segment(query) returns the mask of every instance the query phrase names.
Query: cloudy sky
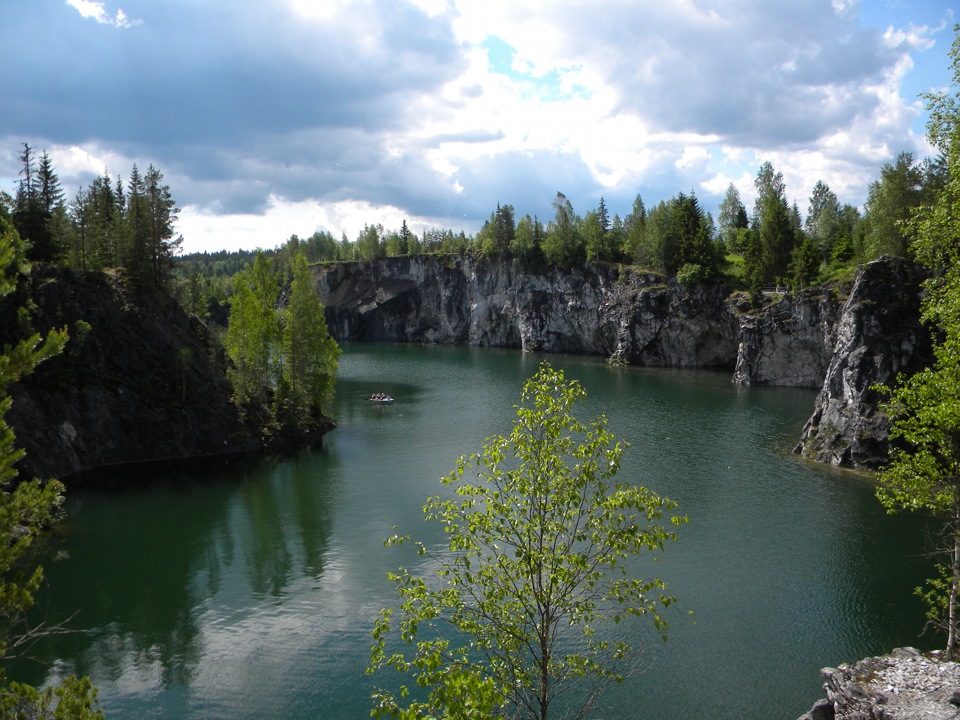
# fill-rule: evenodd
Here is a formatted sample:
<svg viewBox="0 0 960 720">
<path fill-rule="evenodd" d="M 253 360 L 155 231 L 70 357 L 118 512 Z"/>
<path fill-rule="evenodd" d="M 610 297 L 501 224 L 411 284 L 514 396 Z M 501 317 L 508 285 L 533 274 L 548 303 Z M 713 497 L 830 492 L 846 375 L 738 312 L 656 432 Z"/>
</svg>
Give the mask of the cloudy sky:
<svg viewBox="0 0 960 720">
<path fill-rule="evenodd" d="M 947 87 L 954 18 L 949 0 L 58 0 L 0 0 L 0 190 L 14 191 L 22 142 L 49 152 L 69 196 L 103 171 L 126 178 L 133 163 L 158 166 L 182 209 L 180 223 L 186 251 L 278 246 L 293 233 L 306 237 L 319 228 L 354 238 L 365 222 L 396 230 L 404 218 L 413 230 L 436 226 L 474 233 L 499 202 L 549 221 L 558 189 L 582 215 L 604 199 L 611 211 L 625 216 L 638 192 L 647 204 L 693 190 L 707 209 L 715 209 L 731 181 L 751 207 L 755 172 L 768 159 L 785 177 L 789 198 L 806 211 L 813 183 L 822 178 L 845 203 L 863 204 L 869 182 L 902 150 L 926 157 L 922 92 Z"/>
</svg>

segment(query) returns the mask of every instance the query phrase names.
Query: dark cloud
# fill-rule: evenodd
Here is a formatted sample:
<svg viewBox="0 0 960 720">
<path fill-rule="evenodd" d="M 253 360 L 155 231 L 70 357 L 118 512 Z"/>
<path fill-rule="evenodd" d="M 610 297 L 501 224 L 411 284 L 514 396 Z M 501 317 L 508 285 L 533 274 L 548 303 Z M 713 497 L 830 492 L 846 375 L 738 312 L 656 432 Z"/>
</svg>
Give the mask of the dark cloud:
<svg viewBox="0 0 960 720">
<path fill-rule="evenodd" d="M 680 3 L 603 1 L 552 4 L 549 10 L 517 10 L 519 21 L 540 16 L 563 51 L 554 64 L 518 75 L 511 64 L 493 83 L 468 62 L 468 49 L 457 39 L 450 14 L 430 16 L 407 0 L 353 0 L 333 21 L 299 16 L 291 1 L 166 0 L 148 3 L 107 0 L 105 17 L 114 18 L 121 7 L 133 24 L 125 29 L 83 17 L 63 0 L 0 0 L 0 64 L 5 68 L 0 113 L 0 177 L 15 178 L 20 141 L 43 147 L 86 148 L 126 178 L 131 161 L 159 166 L 180 202 L 214 214 L 264 213 L 275 199 L 331 203 L 358 201 L 395 207 L 415 218 L 447 218 L 477 228 L 500 202 L 549 221 L 555 192 L 563 191 L 582 215 L 604 198 L 612 212 L 627 213 L 638 191 L 648 206 L 713 177 L 707 163 L 677 166 L 685 142 L 676 133 L 710 136 L 755 158 L 767 150 L 808 150 L 833 132 L 865 133 L 864 141 L 840 151 L 845 163 L 876 166 L 877 148 L 910 149 L 907 122 L 877 120 L 886 111 L 876 90 L 917 42 L 907 38 L 894 45 L 854 11 L 837 12 L 829 0 L 701 0 Z M 662 149 L 643 136 L 634 139 L 654 157 L 640 170 L 623 169 L 612 149 L 578 151 L 571 137 L 557 138 L 532 124 L 513 123 L 525 109 L 495 105 L 519 96 L 551 99 L 556 113 L 583 111 L 562 103 L 580 90 L 561 82 L 577 67 L 608 84 L 620 100 L 609 114 L 632 116 L 665 140 Z M 540 38 L 527 27 L 504 47 L 522 59 Z M 66 184 L 89 182 L 95 162 L 79 163 Z M 604 188 L 595 174 L 603 169 L 624 179 L 622 188 Z"/>
<path fill-rule="evenodd" d="M 370 129 L 399 126 L 404 97 L 432 91 L 460 70 L 459 48 L 443 18 L 430 19 L 411 5 L 387 2 L 351 27 L 299 18 L 277 3 L 221 3 L 173 0 L 136 7 L 141 23 L 126 30 L 86 20 L 61 0 L 33 0 L 29 3 L 5 3 L 0 13 L 0 63 L 17 69 L 5 84 L 5 102 L 16 111 L 0 113 L 0 135 L 40 135 L 58 143 L 132 143 L 158 154 L 176 144 L 201 142 L 211 148 L 236 146 L 267 134 L 280 135 L 308 128 L 338 128 L 360 126 Z"/>
<path fill-rule="evenodd" d="M 693 4 L 666 3 L 646 4 L 641 8 L 620 3 L 607 3 L 601 8 L 568 8 L 559 26 L 572 34 L 590 22 L 592 42 L 576 44 L 574 54 L 599 71 L 622 92 L 622 109 L 649 117 L 665 129 L 720 136 L 725 143 L 764 148 L 806 144 L 877 110 L 878 100 L 874 89 L 911 47 L 906 41 L 890 47 L 878 30 L 861 27 L 854 15 L 836 12 L 829 0 L 783 0 L 776 3 L 716 1 Z"/>
</svg>

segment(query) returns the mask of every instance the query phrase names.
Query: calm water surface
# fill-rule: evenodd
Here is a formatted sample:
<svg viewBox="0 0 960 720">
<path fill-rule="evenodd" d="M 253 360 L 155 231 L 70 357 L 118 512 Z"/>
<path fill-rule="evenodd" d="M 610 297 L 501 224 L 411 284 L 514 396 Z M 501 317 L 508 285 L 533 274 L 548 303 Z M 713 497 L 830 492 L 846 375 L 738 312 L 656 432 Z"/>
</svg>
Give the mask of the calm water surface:
<svg viewBox="0 0 960 720">
<path fill-rule="evenodd" d="M 508 431 L 522 383 L 544 357 L 513 352 L 459 348 L 353 345 L 344 352 L 334 412 L 340 424 L 321 449 L 275 459 L 120 478 L 138 489 L 82 490 L 71 498 L 66 528 L 48 550 L 49 597 L 39 600 L 48 620 L 72 615 L 83 632 L 51 639 L 35 649 L 39 663 L 17 666 L 16 674 L 35 683 L 70 671 L 93 676 L 108 716 L 146 718 L 367 718 L 371 680 L 363 675 L 371 642 L 368 632 L 380 608 L 396 601 L 384 574 L 414 559 L 403 549 L 385 549 L 381 543 L 396 527 L 429 541 L 440 539 L 435 528 L 423 525 L 419 508 L 461 454 L 478 451 L 485 436 Z M 735 387 L 725 374 L 610 368 L 599 361 L 552 356 L 551 362 L 582 382 L 590 395 L 584 415 L 606 412 L 612 431 L 631 443 L 620 475 L 673 498 L 691 521 L 652 571 L 669 582 L 681 605 L 671 616 L 670 643 L 651 642 L 644 671 L 604 696 L 594 718 L 795 719 L 820 695 L 819 669 L 906 644 L 921 645 L 922 609 L 911 593 L 926 571 L 917 519 L 885 516 L 864 479 L 803 463 L 789 452 L 814 403 L 811 391 Z M 377 389 L 398 398 L 392 406 L 374 408 L 364 399 Z"/>
</svg>

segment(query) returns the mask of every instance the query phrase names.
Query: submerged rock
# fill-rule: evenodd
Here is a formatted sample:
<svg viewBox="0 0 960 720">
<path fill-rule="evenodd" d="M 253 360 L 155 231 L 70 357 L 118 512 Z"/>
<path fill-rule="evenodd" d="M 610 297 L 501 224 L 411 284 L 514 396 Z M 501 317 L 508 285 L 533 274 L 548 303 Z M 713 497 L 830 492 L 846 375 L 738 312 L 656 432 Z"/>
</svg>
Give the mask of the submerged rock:
<svg viewBox="0 0 960 720">
<path fill-rule="evenodd" d="M 821 670 L 826 698 L 818 701 L 800 720 L 954 720 L 960 713 L 960 663 L 941 661 L 937 653 L 923 654 L 913 648 L 900 648 L 888 655 L 864 659 L 852 666 L 842 665 L 838 668 L 825 668 Z"/>
</svg>

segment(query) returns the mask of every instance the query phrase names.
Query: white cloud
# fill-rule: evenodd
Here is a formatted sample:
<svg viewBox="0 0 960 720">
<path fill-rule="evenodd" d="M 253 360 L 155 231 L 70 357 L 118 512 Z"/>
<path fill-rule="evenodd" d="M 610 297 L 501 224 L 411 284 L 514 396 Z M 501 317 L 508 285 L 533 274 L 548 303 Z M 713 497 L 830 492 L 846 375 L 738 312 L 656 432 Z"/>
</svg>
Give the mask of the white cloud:
<svg viewBox="0 0 960 720">
<path fill-rule="evenodd" d="M 107 24 L 126 29 L 142 23 L 140 20 L 130 20 L 122 9 L 118 9 L 112 17 L 104 6 L 104 2 L 99 2 L 95 0 L 66 0 L 67 4 L 73 7 L 80 13 L 83 18 L 92 19 L 101 24 Z"/>
<path fill-rule="evenodd" d="M 350 240 L 355 240 L 365 225 L 382 224 L 386 233 L 399 228 L 405 219 L 412 232 L 421 233 L 424 229 L 448 226 L 449 219 L 415 217 L 397 207 L 386 205 L 374 205 L 365 201 L 320 202 L 312 199 L 294 202 L 271 196 L 267 209 L 260 214 L 213 214 L 189 205 L 181 209 L 178 228 L 184 239 L 183 252 L 214 252 L 223 248 L 268 249 L 282 245 L 293 233 L 304 239 L 319 230 L 329 231 L 338 241 L 344 232 Z"/>
<path fill-rule="evenodd" d="M 732 180 L 747 200 L 758 165 L 768 158 L 786 177 L 789 195 L 804 209 L 812 184 L 822 178 L 846 201 L 861 202 L 880 165 L 905 149 L 922 157 L 927 147 L 919 133 L 922 107 L 905 88 L 945 45 L 936 17 L 910 14 L 910 23 L 879 15 L 855 0 L 677 0 L 589 0 L 484 0 L 279 0 L 255 5 L 207 0 L 143 5 L 152 32 L 135 41 L 129 33 L 58 33 L 66 44 L 52 61 L 30 61 L 5 92 L 13 112 L 0 114 L 0 134 L 16 149 L 24 136 L 37 148 L 48 147 L 62 178 L 87 178 L 107 167 L 126 176 L 133 161 L 159 166 L 184 209 L 181 222 L 188 244 L 273 247 L 294 233 L 307 234 L 319 227 L 354 237 L 365 222 L 397 227 L 402 219 L 474 230 L 499 201 L 514 204 L 518 213 L 545 214 L 557 189 L 566 192 L 580 212 L 604 196 L 611 211 L 625 213 L 637 191 L 649 203 L 693 188 L 717 199 Z M 84 18 L 123 28 L 135 23 L 109 0 L 47 0 L 14 5 L 18 15 L 40 24 Z M 13 37 L 0 45 L 0 63 L 29 58 L 26 41 Z M 64 11 L 52 19 L 31 7 L 55 3 Z M 18 168 L 0 157 L 2 175 Z"/>
</svg>

